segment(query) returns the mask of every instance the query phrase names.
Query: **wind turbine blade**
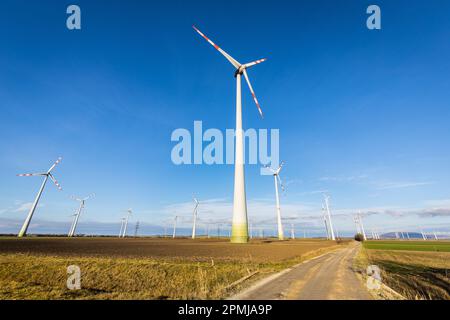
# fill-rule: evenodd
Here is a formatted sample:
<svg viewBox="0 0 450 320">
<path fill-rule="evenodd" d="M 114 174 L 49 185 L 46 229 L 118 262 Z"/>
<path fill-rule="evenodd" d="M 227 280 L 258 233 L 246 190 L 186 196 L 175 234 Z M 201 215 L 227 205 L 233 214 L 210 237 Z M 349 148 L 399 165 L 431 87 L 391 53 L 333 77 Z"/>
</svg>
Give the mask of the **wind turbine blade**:
<svg viewBox="0 0 450 320">
<path fill-rule="evenodd" d="M 250 90 L 254 101 L 262 118 L 263 118 L 263 114 L 258 101 L 255 94 L 251 84 L 249 78 L 245 69 L 244 68 L 243 73 Z"/>
<path fill-rule="evenodd" d="M 95 193 L 93 193 L 83 199 L 81 200 L 84 201 L 85 201 L 94 197 L 95 197 Z"/>
<path fill-rule="evenodd" d="M 24 174 L 17 174 L 17 176 L 22 177 L 37 176 L 43 176 L 47 174 L 45 173 L 28 173 Z"/>
<path fill-rule="evenodd" d="M 62 158 L 63 157 L 59 157 L 56 161 L 50 168 L 47 173 L 49 173 L 61 162 Z"/>
<path fill-rule="evenodd" d="M 60 185 L 53 176 L 52 174 L 49 174 L 49 176 L 59 190 L 63 190 L 62 189 Z"/>
<path fill-rule="evenodd" d="M 246 68 L 252 67 L 253 66 L 257 64 L 259 64 L 267 60 L 266 58 L 262 58 L 264 59 L 260 59 L 249 63 L 244 64 L 243 66 Z"/>
<path fill-rule="evenodd" d="M 207 37 L 199 30 L 194 26 L 193 27 L 195 31 L 196 31 L 206 40 L 217 50 L 236 68 L 237 70 L 241 65 L 241 64 L 228 54 L 212 41 Z"/>
<path fill-rule="evenodd" d="M 276 171 L 276 174 L 278 174 L 281 170 L 284 164 L 284 161 L 282 161 L 279 167 Z"/>
<path fill-rule="evenodd" d="M 284 184 L 283 184 L 281 179 L 279 175 L 277 174 L 276 176 L 281 187 L 282 191 L 285 191 L 285 187 Z"/>
</svg>

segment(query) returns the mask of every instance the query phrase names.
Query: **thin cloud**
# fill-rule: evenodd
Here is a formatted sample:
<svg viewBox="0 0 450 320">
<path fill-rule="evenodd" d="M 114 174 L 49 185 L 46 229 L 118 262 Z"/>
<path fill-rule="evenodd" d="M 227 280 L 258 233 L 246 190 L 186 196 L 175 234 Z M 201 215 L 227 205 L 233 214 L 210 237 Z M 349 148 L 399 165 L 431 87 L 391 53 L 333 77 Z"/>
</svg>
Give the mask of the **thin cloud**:
<svg viewBox="0 0 450 320">
<path fill-rule="evenodd" d="M 368 175 L 364 174 L 360 174 L 362 175 L 343 176 L 327 176 L 319 178 L 319 181 L 332 182 L 351 182 L 361 180 L 368 178 Z"/>
<path fill-rule="evenodd" d="M 431 217 L 429 218 L 442 217 L 450 217 L 450 208 L 444 208 L 440 209 L 436 209 L 424 210 L 421 212 L 416 213 L 421 217 L 425 217 L 426 218 Z"/>
<path fill-rule="evenodd" d="M 387 183 L 383 183 L 381 184 L 376 188 L 379 190 L 398 189 L 404 188 L 408 188 L 421 186 L 430 185 L 434 184 L 436 182 L 391 182 Z"/>
</svg>

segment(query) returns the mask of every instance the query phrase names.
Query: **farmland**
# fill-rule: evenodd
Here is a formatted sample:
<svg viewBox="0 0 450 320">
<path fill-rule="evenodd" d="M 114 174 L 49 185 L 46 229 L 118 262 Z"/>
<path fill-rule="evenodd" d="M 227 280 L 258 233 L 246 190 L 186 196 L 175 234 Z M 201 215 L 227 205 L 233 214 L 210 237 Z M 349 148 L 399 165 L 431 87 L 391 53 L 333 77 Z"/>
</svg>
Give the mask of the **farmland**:
<svg viewBox="0 0 450 320">
<path fill-rule="evenodd" d="M 381 270 L 383 282 L 396 291 L 408 299 L 450 299 L 450 242 L 442 241 L 368 241 L 364 243 L 364 248 L 361 252 L 359 259 L 365 261 L 364 265 L 377 265 Z"/>
<path fill-rule="evenodd" d="M 390 250 L 422 251 L 445 252 L 450 252 L 450 241 L 366 241 L 363 246 L 367 249 Z"/>
<path fill-rule="evenodd" d="M 250 281 L 285 268 L 327 251 L 333 250 L 347 244 L 321 240 L 295 240 L 285 241 L 255 240 L 245 245 L 230 244 L 226 239 L 195 239 L 131 238 L 127 239 L 107 238 L 29 238 L 24 239 L 6 238 L 0 239 L 0 299 L 217 299 L 226 297 L 247 284 L 238 280 L 254 274 Z M 80 266 L 82 287 L 79 291 L 66 289 L 67 268 L 70 264 Z"/>
</svg>

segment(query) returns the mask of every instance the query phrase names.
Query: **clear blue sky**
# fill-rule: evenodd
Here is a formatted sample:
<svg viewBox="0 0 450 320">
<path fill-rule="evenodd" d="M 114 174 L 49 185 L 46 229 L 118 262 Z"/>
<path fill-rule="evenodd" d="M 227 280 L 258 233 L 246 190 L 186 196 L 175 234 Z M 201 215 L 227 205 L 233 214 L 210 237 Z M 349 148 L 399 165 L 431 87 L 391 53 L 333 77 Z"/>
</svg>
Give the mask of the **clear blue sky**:
<svg viewBox="0 0 450 320">
<path fill-rule="evenodd" d="M 192 193 L 207 202 L 200 213 L 202 221 L 231 218 L 233 166 L 175 166 L 170 159 L 172 130 L 179 128 L 192 129 L 194 120 L 202 120 L 204 128 L 233 129 L 235 118 L 235 85 L 232 66 L 191 29 L 193 23 L 241 63 L 267 57 L 268 61 L 250 70 L 249 74 L 266 117 L 260 120 L 247 88 L 243 87 L 244 128 L 280 128 L 280 154 L 286 164 L 283 177 L 288 187 L 282 201 L 285 217 L 295 219 L 300 228 L 317 228 L 320 223 L 306 216 L 320 215 L 321 195 L 316 191 L 329 190 L 339 229 L 353 231 L 353 224 L 347 215 L 359 209 L 369 213 L 367 224 L 385 231 L 391 226 L 415 230 L 423 226 L 429 230 L 450 231 L 450 125 L 450 26 L 448 1 L 244 1 L 166 1 L 162 2 L 126 1 L 2 1 L 0 16 L 0 232 L 12 232 L 19 228 L 40 184 L 40 178 L 18 178 L 17 173 L 46 170 L 59 155 L 65 159 L 54 172 L 65 191 L 59 192 L 49 183 L 34 218 L 31 232 L 64 231 L 77 204 L 68 197 L 96 192 L 96 198 L 89 203 L 83 221 L 113 224 L 107 232 L 115 232 L 115 225 L 128 207 L 135 209 L 135 218 L 149 224 L 160 225 L 176 213 L 189 219 Z M 260 176 L 258 164 L 246 168 L 247 195 L 251 220 L 275 219 L 273 182 L 270 177 Z M 65 25 L 67 5 L 79 4 L 82 12 L 82 31 L 69 31 Z M 366 7 L 378 3 L 382 12 L 382 30 L 372 32 L 366 28 Z"/>
</svg>

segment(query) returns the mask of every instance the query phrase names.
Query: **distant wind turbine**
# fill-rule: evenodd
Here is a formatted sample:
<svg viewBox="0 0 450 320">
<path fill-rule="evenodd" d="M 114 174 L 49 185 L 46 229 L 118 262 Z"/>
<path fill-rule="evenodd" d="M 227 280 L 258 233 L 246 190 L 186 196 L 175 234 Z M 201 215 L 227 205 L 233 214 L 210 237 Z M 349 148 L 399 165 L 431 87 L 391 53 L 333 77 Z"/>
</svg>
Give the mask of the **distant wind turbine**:
<svg viewBox="0 0 450 320">
<path fill-rule="evenodd" d="M 51 173 L 54 168 L 61 162 L 62 158 L 60 156 L 55 163 L 49 168 L 47 172 L 41 173 L 34 173 L 20 174 L 17 176 L 24 176 L 28 177 L 29 176 L 44 176 L 44 179 L 37 195 L 25 221 L 17 237 L 22 237 L 26 235 L 28 228 L 39 201 L 48 179 L 49 178 L 51 179 L 59 190 L 63 190 L 59 184 Z"/>
<path fill-rule="evenodd" d="M 77 198 L 74 196 L 72 196 L 72 199 L 79 202 L 80 204 L 77 212 L 75 216 L 74 223 L 73 221 L 72 227 L 68 235 L 68 237 L 73 237 L 75 234 L 76 229 L 79 219 L 80 216 L 85 206 L 85 202 L 89 199 L 95 196 L 92 194 L 87 197 L 83 198 Z"/>
<path fill-rule="evenodd" d="M 121 219 L 121 225 L 119 234 L 119 238 L 122 237 L 124 227 L 125 219 L 123 216 Z"/>
<path fill-rule="evenodd" d="M 252 62 L 244 64 L 240 63 L 224 51 L 193 25 L 196 32 L 200 35 L 217 50 L 232 64 L 235 69 L 234 76 L 236 79 L 236 106 L 235 157 L 234 193 L 234 195 L 231 243 L 245 243 L 249 242 L 247 211 L 247 205 L 245 188 L 244 165 L 244 141 L 242 125 L 242 112 L 241 89 L 241 76 L 244 76 L 261 117 L 263 114 L 247 74 L 247 69 L 265 61 L 267 59 L 262 59 Z"/>
<path fill-rule="evenodd" d="M 361 232 L 362 232 L 363 238 L 365 240 L 367 240 L 367 238 L 364 227 L 361 211 L 359 211 L 357 215 L 358 220 Z"/>
<path fill-rule="evenodd" d="M 125 238 L 127 234 L 127 229 L 129 218 L 132 214 L 132 210 L 131 208 L 127 210 L 127 214 L 125 218 L 125 221 L 123 229 L 122 236 L 120 237 Z"/>
<path fill-rule="evenodd" d="M 196 235 L 196 224 L 197 220 L 198 212 L 199 201 L 194 197 L 193 199 L 195 204 L 193 212 L 193 222 L 192 235 L 192 239 L 195 239 Z"/>
<path fill-rule="evenodd" d="M 280 172 L 284 164 L 284 162 L 282 162 L 279 167 L 275 170 L 271 168 L 266 166 L 272 173 L 274 178 L 275 190 L 276 203 L 277 221 L 277 227 L 278 239 L 280 240 L 284 240 L 284 233 L 281 216 L 280 201 L 279 199 L 278 182 L 283 191 L 284 190 L 284 186 L 282 183 L 280 176 Z"/>
<path fill-rule="evenodd" d="M 323 215 L 324 223 L 326 234 L 327 241 L 328 239 L 329 241 L 331 237 L 330 236 L 327 218 L 326 214 L 326 210 L 324 205 L 322 205 L 322 211 Z"/>
<path fill-rule="evenodd" d="M 324 194 L 324 199 L 327 212 L 328 216 L 329 227 L 330 231 L 331 240 L 336 240 L 334 233 L 334 231 L 331 216 L 329 205 L 329 201 L 330 197 L 328 194 Z"/>
<path fill-rule="evenodd" d="M 176 238 L 176 232 L 177 224 L 178 216 L 176 215 L 174 219 L 173 235 L 172 238 Z"/>
</svg>

